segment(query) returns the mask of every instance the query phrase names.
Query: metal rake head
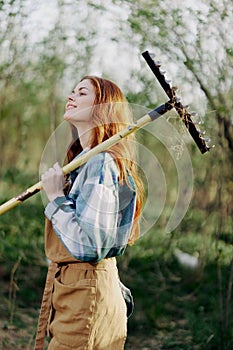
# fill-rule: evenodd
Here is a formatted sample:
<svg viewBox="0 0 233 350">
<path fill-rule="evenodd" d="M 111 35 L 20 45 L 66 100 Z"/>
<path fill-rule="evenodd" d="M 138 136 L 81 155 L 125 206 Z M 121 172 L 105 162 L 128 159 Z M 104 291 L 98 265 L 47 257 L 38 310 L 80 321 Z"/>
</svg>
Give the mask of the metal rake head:
<svg viewBox="0 0 233 350">
<path fill-rule="evenodd" d="M 161 64 L 159 61 L 155 62 L 154 59 L 155 55 L 146 51 L 141 54 L 142 55 L 151 69 L 154 74 L 169 98 L 172 105 L 175 109 L 188 130 L 201 152 L 204 153 L 210 150 L 211 146 L 209 145 L 210 141 L 210 138 L 204 137 L 205 131 L 202 131 L 196 128 L 195 124 L 202 124 L 199 122 L 193 122 L 192 117 L 198 113 L 193 112 L 191 113 L 187 111 L 188 106 L 184 106 L 181 102 L 180 98 L 176 96 L 177 87 L 171 85 L 171 80 L 166 80 L 165 75 L 166 72 L 161 70 Z"/>
</svg>

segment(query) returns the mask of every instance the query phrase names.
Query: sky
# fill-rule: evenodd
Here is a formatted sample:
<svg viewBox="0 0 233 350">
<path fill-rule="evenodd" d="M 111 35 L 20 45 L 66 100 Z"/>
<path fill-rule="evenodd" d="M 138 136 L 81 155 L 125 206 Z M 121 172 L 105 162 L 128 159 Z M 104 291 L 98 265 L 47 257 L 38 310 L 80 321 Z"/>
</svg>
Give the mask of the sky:
<svg viewBox="0 0 233 350">
<path fill-rule="evenodd" d="M 130 31 L 127 21 L 130 10 L 127 2 L 122 1 L 120 6 L 112 0 L 95 0 L 93 6 L 86 6 L 92 1 L 65 1 L 66 5 L 60 13 L 57 6 L 58 0 L 42 1 L 24 0 L 25 10 L 29 15 L 25 20 L 24 26 L 32 43 L 40 42 L 54 26 L 56 20 L 60 18 L 69 34 L 68 40 L 71 45 L 74 36 L 78 33 L 91 43 L 90 34 L 93 30 L 98 32 L 97 40 L 94 44 L 94 52 L 87 74 L 106 75 L 127 90 L 133 88 L 134 92 L 141 92 L 142 84 L 136 79 L 129 82 L 130 71 L 138 72 L 143 69 L 146 75 L 151 73 L 145 69 L 145 64 L 138 47 L 142 47 L 141 39 L 134 33 L 130 44 L 121 30 Z M 188 50 L 190 57 L 196 57 L 195 47 L 191 41 L 197 39 L 197 23 L 193 14 L 197 14 L 203 23 L 209 22 L 209 27 L 202 39 L 202 68 L 209 80 L 209 86 L 215 87 L 220 62 L 224 62 L 225 49 L 215 32 L 219 28 L 216 28 L 214 15 L 208 17 L 210 9 L 204 0 L 189 1 L 175 0 L 169 3 L 169 7 L 175 9 L 182 9 L 182 20 L 186 26 L 186 30 L 180 33 L 181 37 L 187 38 L 186 43 L 189 43 Z M 197 83 L 193 88 L 190 84 L 190 75 L 187 70 L 187 82 L 182 78 L 182 63 L 169 60 L 164 51 L 158 58 L 165 66 L 167 72 L 167 78 L 180 87 L 180 93 L 184 94 L 185 104 L 197 105 L 200 114 L 205 113 L 206 108 L 205 97 L 199 88 Z M 225 38 L 233 45 L 233 35 L 224 28 L 232 26 L 229 21 L 223 28 Z M 160 1 L 160 6 L 167 14 L 167 21 L 172 20 L 169 16 L 167 7 L 168 1 Z M 230 87 L 232 79 L 230 75 L 227 81 L 219 82 L 223 89 Z M 143 49 L 155 51 L 160 48 L 146 47 Z M 75 64 L 75 57 L 70 57 L 70 65 Z M 213 57 L 212 64 L 206 64 L 211 56 Z M 99 11 L 100 6 L 104 6 L 107 10 Z M 221 11 L 221 5 L 218 1 L 218 7 Z M 176 43 L 170 43 L 175 47 Z M 216 1 L 211 2 L 216 5 Z M 195 94 L 192 93 L 195 88 Z M 154 28 L 156 36 L 156 28 Z"/>
<path fill-rule="evenodd" d="M 86 1 L 71 2 L 70 0 L 66 0 L 66 4 L 72 4 L 69 6 L 65 6 L 62 14 L 57 12 L 57 1 L 53 0 L 36 2 L 32 0 L 24 0 L 30 13 L 30 15 L 25 24 L 29 31 L 32 42 L 39 42 L 54 25 L 59 15 L 70 34 L 69 40 L 72 42 L 72 37 L 78 33 L 88 38 L 88 33 L 92 30 L 98 30 L 98 41 L 95 46 L 88 74 L 102 75 L 103 73 L 124 88 L 133 88 L 135 93 L 141 91 L 142 86 L 138 80 L 129 81 L 127 80 L 130 70 L 137 72 L 145 67 L 145 63 L 141 56 L 141 52 L 139 51 L 140 39 L 134 34 L 132 38 L 132 45 L 126 40 L 120 31 L 120 27 L 128 31 L 127 19 L 129 12 L 129 8 L 127 3 L 123 2 L 121 6 L 115 4 L 110 0 L 98 0 L 92 2 L 99 7 L 103 5 L 107 11 L 102 11 L 101 16 L 99 11 L 89 10 L 94 7 L 88 6 Z M 173 75 L 167 77 L 177 84 L 179 83 L 179 74 L 176 62 L 169 62 L 165 55 L 160 58 L 166 65 L 166 70 Z M 181 6 L 195 10 L 204 2 L 200 0 L 194 1 L 185 1 L 177 0 L 170 3 L 171 7 L 176 8 Z M 189 32 L 195 36 L 196 27 L 195 23 L 184 10 L 184 16 L 187 16 L 186 22 L 189 28 Z M 183 84 L 182 90 L 188 91 L 188 100 L 193 97 L 187 84 L 186 88 Z M 202 94 L 199 92 L 198 101 L 203 100 L 203 107 L 201 113 L 205 110 L 205 105 Z M 160 5 L 166 9 L 167 1 L 163 1 Z M 208 10 L 202 4 L 202 9 L 204 13 Z M 153 48 L 145 47 L 145 50 L 153 50 Z M 74 64 L 73 59 L 71 58 L 70 64 Z M 117 40 L 112 40 L 112 38 L 117 38 Z M 98 16 L 95 15 L 98 11 Z"/>
</svg>

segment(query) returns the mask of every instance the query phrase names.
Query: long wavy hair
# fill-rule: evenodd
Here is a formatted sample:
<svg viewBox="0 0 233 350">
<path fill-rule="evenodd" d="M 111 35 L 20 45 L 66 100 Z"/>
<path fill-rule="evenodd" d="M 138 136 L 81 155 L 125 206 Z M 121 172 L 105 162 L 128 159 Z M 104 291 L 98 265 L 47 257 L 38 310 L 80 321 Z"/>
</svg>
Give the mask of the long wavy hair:
<svg viewBox="0 0 233 350">
<path fill-rule="evenodd" d="M 94 125 L 89 142 L 90 147 L 92 148 L 114 135 L 133 123 L 132 114 L 128 103 L 124 95 L 120 89 L 116 84 L 109 80 L 94 76 L 86 76 L 81 79 L 81 81 L 88 79 L 93 85 L 95 92 L 95 99 L 92 111 L 92 121 Z M 143 206 L 144 198 L 144 187 L 139 172 L 136 159 L 136 145 L 134 132 L 132 133 L 110 148 L 105 151 L 111 154 L 115 161 L 120 173 L 120 183 L 122 184 L 124 181 L 128 183 L 128 172 L 132 177 L 136 187 L 136 207 L 133 224 L 129 239 L 129 244 L 132 244 L 139 236 L 140 232 L 139 225 L 139 221 Z M 71 128 L 72 140 L 67 152 L 67 161 L 70 162 L 73 158 L 79 154 L 82 149 L 78 136 L 77 130 L 71 123 Z"/>
</svg>

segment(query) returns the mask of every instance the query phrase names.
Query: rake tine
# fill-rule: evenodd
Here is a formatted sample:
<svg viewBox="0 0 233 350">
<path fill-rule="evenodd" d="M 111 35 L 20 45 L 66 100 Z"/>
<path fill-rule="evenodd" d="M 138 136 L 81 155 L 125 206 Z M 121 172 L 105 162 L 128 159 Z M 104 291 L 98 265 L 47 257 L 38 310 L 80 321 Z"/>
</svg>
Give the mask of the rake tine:
<svg viewBox="0 0 233 350">
<path fill-rule="evenodd" d="M 175 86 L 170 86 L 171 81 L 164 78 L 166 72 L 160 69 L 161 64 L 154 62 L 153 58 L 155 55 L 151 55 L 148 51 L 144 51 L 142 55 L 164 90 L 171 102 L 171 103 L 184 123 L 195 142 L 202 153 L 209 151 L 210 147 L 206 143 L 208 138 L 203 138 L 202 136 L 205 132 L 197 130 L 195 126 L 196 122 L 193 122 L 192 117 L 198 117 L 196 112 L 189 113 L 187 110 L 188 106 L 183 106 L 180 97 L 176 97 L 176 92 L 178 88 Z"/>
</svg>

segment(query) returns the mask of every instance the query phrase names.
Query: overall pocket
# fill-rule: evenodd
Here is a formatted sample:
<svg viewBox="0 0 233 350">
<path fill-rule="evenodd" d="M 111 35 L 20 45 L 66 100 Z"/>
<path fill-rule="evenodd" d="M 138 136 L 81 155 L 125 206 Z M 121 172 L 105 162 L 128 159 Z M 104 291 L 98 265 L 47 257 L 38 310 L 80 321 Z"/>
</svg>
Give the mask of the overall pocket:
<svg viewBox="0 0 233 350">
<path fill-rule="evenodd" d="M 96 302 L 97 281 L 94 279 L 84 279 L 80 280 L 75 283 L 66 285 L 62 283 L 56 278 L 54 282 L 54 290 L 52 300 L 52 306 L 54 310 L 54 317 L 51 321 L 50 328 L 50 333 L 62 344 L 70 346 L 71 348 L 81 346 L 88 344 L 89 338 L 91 331 L 93 318 Z"/>
</svg>

